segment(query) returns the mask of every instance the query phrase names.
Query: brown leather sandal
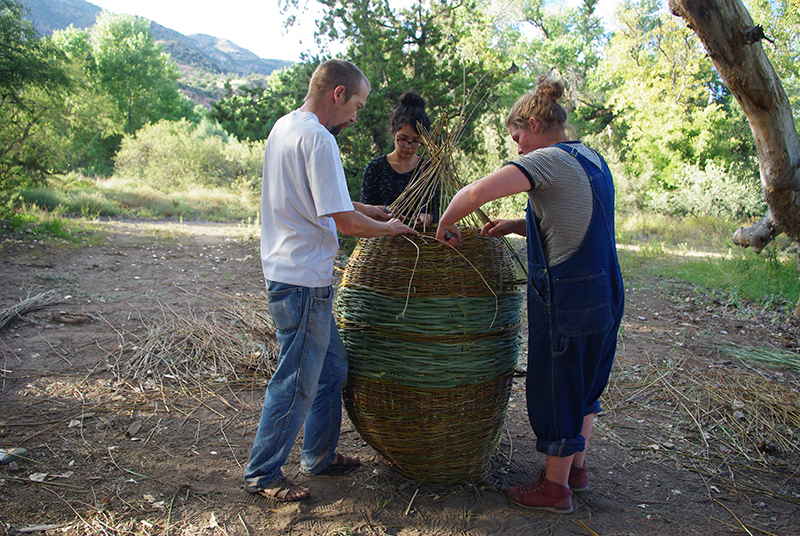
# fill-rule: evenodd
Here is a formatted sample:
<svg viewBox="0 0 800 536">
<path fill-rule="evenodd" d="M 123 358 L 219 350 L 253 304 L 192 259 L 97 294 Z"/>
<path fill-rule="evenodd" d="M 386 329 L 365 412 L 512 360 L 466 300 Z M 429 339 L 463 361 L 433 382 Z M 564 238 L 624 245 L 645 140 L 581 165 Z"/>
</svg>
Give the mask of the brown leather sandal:
<svg viewBox="0 0 800 536">
<path fill-rule="evenodd" d="M 337 452 L 334 457 L 333 462 L 317 474 L 317 476 L 334 476 L 341 475 L 350 471 L 351 470 L 361 466 L 360 460 L 356 457 L 352 457 L 341 454 Z"/>
<path fill-rule="evenodd" d="M 310 497 L 310 489 L 306 488 L 295 483 L 286 476 L 282 477 L 270 485 L 255 492 L 260 495 L 280 502 L 289 502 L 305 500 Z"/>
</svg>

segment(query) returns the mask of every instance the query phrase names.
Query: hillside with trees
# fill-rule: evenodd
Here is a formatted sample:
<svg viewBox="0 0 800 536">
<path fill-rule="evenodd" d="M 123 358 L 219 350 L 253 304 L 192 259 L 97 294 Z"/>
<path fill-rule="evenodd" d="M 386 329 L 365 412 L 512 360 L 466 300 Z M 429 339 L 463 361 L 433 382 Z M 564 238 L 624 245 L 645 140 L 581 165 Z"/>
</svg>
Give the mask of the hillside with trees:
<svg viewBox="0 0 800 536">
<path fill-rule="evenodd" d="M 266 79 L 272 72 L 290 66 L 291 62 L 273 59 L 264 59 L 224 38 L 200 34 L 187 36 L 159 24 L 155 21 L 150 21 L 150 30 L 153 37 L 178 67 L 180 88 L 193 101 L 207 108 L 225 94 L 225 82 L 233 79 L 236 85 L 244 83 L 265 83 Z M 79 29 L 92 28 L 102 9 L 84 0 L 22 0 L 22 4 L 29 10 L 28 18 L 41 36 L 51 36 L 55 31 L 65 30 L 71 25 Z"/>
</svg>

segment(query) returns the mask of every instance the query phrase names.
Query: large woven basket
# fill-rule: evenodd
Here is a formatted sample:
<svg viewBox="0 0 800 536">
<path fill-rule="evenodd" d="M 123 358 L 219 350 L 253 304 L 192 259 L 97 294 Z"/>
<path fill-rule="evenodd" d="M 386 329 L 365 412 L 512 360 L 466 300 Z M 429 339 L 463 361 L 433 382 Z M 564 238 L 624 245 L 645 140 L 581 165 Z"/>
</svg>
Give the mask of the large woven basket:
<svg viewBox="0 0 800 536">
<path fill-rule="evenodd" d="M 399 472 L 418 481 L 446 484 L 477 481 L 489 472 L 491 458 L 503 427 L 513 372 L 519 352 L 522 297 L 519 280 L 510 252 L 502 240 L 479 236 L 478 230 L 466 230 L 461 245 L 455 250 L 427 236 L 361 239 L 351 255 L 340 286 L 336 310 L 337 323 L 350 356 L 349 381 L 344 393 L 345 409 L 360 435 Z"/>
</svg>

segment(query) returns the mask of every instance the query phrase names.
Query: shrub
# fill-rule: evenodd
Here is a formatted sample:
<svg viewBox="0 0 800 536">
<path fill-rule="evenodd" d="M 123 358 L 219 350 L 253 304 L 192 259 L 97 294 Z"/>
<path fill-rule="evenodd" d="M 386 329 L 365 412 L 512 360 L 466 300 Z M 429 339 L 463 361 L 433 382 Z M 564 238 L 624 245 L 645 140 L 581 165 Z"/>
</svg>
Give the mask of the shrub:
<svg viewBox="0 0 800 536">
<path fill-rule="evenodd" d="M 740 220 L 750 218 L 759 218 L 765 213 L 767 208 L 758 178 L 752 171 L 734 163 L 726 170 L 712 162 L 706 165 L 705 169 L 692 165 L 684 165 L 676 176 L 677 182 L 675 189 L 651 192 L 646 207 L 664 214 L 679 215 L 707 216 L 731 220 Z"/>
<path fill-rule="evenodd" d="M 89 217 L 102 216 L 114 216 L 119 215 L 121 211 L 119 204 L 108 199 L 99 192 L 80 191 L 70 196 L 65 202 L 67 212 L 74 214 L 78 214 Z"/>
<path fill-rule="evenodd" d="M 163 121 L 144 127 L 133 136 L 125 136 L 116 159 L 116 174 L 121 177 L 134 178 L 162 191 L 171 192 L 199 185 L 208 187 L 229 186 L 239 181 L 254 182 L 260 177 L 262 153 L 260 143 L 243 143 L 228 135 L 218 126 L 203 121 L 197 126 L 183 120 L 177 122 Z"/>
<path fill-rule="evenodd" d="M 35 187 L 31 188 L 24 188 L 20 190 L 17 200 L 15 200 L 15 205 L 23 204 L 28 205 L 34 205 L 42 209 L 53 210 L 63 204 L 63 193 L 44 187 Z"/>
</svg>

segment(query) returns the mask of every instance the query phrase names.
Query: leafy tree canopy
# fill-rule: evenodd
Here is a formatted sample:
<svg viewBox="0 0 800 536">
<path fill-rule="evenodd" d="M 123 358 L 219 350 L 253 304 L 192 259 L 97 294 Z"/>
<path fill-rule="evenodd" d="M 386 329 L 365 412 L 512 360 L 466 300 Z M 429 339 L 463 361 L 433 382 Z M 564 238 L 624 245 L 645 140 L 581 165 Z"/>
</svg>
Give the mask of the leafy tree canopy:
<svg viewBox="0 0 800 536">
<path fill-rule="evenodd" d="M 471 32 L 481 31 L 481 17 L 469 17 L 480 12 L 477 0 L 458 1 L 446 0 L 415 1 L 395 10 L 386 0 L 319 0 L 322 13 L 318 20 L 318 37 L 320 41 L 341 41 L 349 44 L 343 57 L 360 67 L 372 84 L 372 91 L 357 123 L 340 134 L 339 141 L 351 192 L 355 197 L 360 187 L 360 176 L 368 160 L 389 151 L 391 144 L 388 128 L 389 115 L 404 91 L 413 90 L 421 94 L 428 102 L 428 112 L 433 120 L 443 117 L 453 120 L 459 117 L 468 117 L 464 148 L 468 153 L 477 150 L 468 134 L 487 107 L 486 100 L 491 100 L 495 88 L 504 72 L 479 56 L 467 57 L 461 52 L 469 42 Z M 295 0 L 284 0 L 281 5 L 287 14 L 300 8 Z"/>
<path fill-rule="evenodd" d="M 152 37 L 149 20 L 125 14 L 118 15 L 103 10 L 99 15 L 90 33 L 97 69 L 98 79 L 115 102 L 123 124 L 125 133 L 133 133 L 149 122 L 164 118 L 173 119 L 190 116 L 192 112 L 192 105 L 179 91 L 177 83 L 179 75 L 177 68 Z"/>
<path fill-rule="evenodd" d="M 295 64 L 289 68 L 273 72 L 269 78 L 266 88 L 260 85 L 242 86 L 234 90 L 230 83 L 226 83 L 226 96 L 212 106 L 210 117 L 221 124 L 224 129 L 241 140 L 265 140 L 277 119 L 294 109 L 300 107 L 307 90 L 308 81 L 319 60 L 309 58 L 304 62 Z"/>
<path fill-rule="evenodd" d="M 64 95 L 63 125 L 59 142 L 61 168 L 65 170 L 82 169 L 86 172 L 102 175 L 110 175 L 113 169 L 113 158 L 118 149 L 124 130 L 124 124 L 113 99 L 100 80 L 89 31 L 70 26 L 64 30 L 54 32 L 51 38 L 54 45 L 62 51 L 66 59 L 64 65 L 73 82 L 71 91 Z"/>
<path fill-rule="evenodd" d="M 42 146 L 46 144 L 45 125 L 58 119 L 54 112 L 59 106 L 60 91 L 68 86 L 68 77 L 59 65 L 57 52 L 48 42 L 41 40 L 30 22 L 23 18 L 24 8 L 14 0 L 0 0 L 0 42 L 4 43 L 0 49 L 0 192 L 5 192 L 27 181 L 35 179 L 47 170 L 49 162 Z"/>
<path fill-rule="evenodd" d="M 595 71 L 593 81 L 606 90 L 607 104 L 615 110 L 616 118 L 611 126 L 622 157 L 632 175 L 643 176 L 658 170 L 653 179 L 662 187 L 671 188 L 675 186 L 672 177 L 682 164 L 700 164 L 719 158 L 722 163 L 744 159 L 753 154 L 752 144 L 747 142 L 747 126 L 701 44 L 681 20 L 662 10 L 657 0 L 628 1 L 617 10 L 618 29 L 612 38 L 603 60 Z M 720 137 L 721 131 L 732 135 Z"/>
<path fill-rule="evenodd" d="M 763 28 L 766 38 L 761 42 L 780 78 L 789 99 L 796 125 L 800 126 L 800 0 L 744 0 L 755 23 Z"/>
</svg>

